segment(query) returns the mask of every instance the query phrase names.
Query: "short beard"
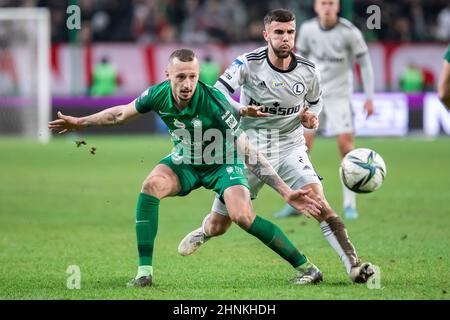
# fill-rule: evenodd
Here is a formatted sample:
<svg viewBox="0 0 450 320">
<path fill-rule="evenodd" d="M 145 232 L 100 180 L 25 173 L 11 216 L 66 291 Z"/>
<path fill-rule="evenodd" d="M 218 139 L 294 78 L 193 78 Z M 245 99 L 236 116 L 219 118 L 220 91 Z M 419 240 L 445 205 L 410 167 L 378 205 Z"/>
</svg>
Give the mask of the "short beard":
<svg viewBox="0 0 450 320">
<path fill-rule="evenodd" d="M 285 59 L 289 57 L 291 53 L 291 51 L 284 52 L 275 48 L 272 46 L 271 46 L 274 53 L 277 57 L 281 59 Z"/>
</svg>

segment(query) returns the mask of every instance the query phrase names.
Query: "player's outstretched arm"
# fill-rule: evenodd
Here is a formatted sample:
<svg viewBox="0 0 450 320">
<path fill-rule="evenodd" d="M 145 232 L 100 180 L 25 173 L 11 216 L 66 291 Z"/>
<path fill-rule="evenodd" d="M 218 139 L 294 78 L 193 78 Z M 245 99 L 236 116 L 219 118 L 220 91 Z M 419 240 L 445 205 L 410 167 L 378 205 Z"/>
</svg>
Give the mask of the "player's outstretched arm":
<svg viewBox="0 0 450 320">
<path fill-rule="evenodd" d="M 51 121 L 47 127 L 51 130 L 58 131 L 58 134 L 62 134 L 73 131 L 78 131 L 86 127 L 120 125 L 125 123 L 139 116 L 140 114 L 135 107 L 135 100 L 127 105 L 121 105 L 109 108 L 97 113 L 84 117 L 74 117 L 62 114 L 61 112 L 58 112 L 58 119 Z"/>
<path fill-rule="evenodd" d="M 245 116 L 248 117 L 267 117 L 271 115 L 270 113 L 265 113 L 261 111 L 262 107 L 263 106 L 257 106 L 250 105 L 246 106 L 242 106 L 239 111 L 241 117 Z"/>
<path fill-rule="evenodd" d="M 357 59 L 360 65 L 364 92 L 365 92 L 366 99 L 364 103 L 364 109 L 366 113 L 366 117 L 371 116 L 374 112 L 373 98 L 374 94 L 374 74 L 371 62 L 369 53 L 366 53 Z"/>
<path fill-rule="evenodd" d="M 238 111 L 241 117 L 245 116 L 252 117 L 266 117 L 270 116 L 270 113 L 265 113 L 261 111 L 262 107 L 263 106 L 255 106 L 251 105 L 245 106 L 234 100 L 229 93 L 228 89 L 219 81 L 214 85 L 214 86 L 221 91 L 228 101 L 232 107 Z"/>
<path fill-rule="evenodd" d="M 288 203 L 297 210 L 303 213 L 307 216 L 319 216 L 322 207 L 320 198 L 313 199 L 313 194 L 312 190 L 292 190 L 279 176 L 264 156 L 249 143 L 248 136 L 242 131 L 237 141 L 237 145 L 239 153 L 244 156 L 245 162 L 250 171 L 258 177 L 261 181 L 275 189 L 284 199 Z"/>
<path fill-rule="evenodd" d="M 445 60 L 443 64 L 443 68 L 441 72 L 442 72 L 439 80 L 439 87 L 438 92 L 439 98 L 446 107 L 450 110 L 450 64 L 449 62 Z"/>
</svg>

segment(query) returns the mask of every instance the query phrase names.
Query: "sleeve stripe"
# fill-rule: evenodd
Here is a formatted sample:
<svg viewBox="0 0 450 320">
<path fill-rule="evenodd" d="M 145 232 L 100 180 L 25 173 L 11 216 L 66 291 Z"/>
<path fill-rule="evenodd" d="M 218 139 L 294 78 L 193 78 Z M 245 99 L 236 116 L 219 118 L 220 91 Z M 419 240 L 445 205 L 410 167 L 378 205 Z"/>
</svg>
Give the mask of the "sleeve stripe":
<svg viewBox="0 0 450 320">
<path fill-rule="evenodd" d="M 235 90 L 226 82 L 221 78 L 219 78 L 218 81 L 225 86 L 228 91 L 232 94 L 233 94 Z"/>
<path fill-rule="evenodd" d="M 262 60 L 267 58 L 267 55 L 262 56 L 257 58 L 248 58 L 247 61 L 257 61 Z"/>
<path fill-rule="evenodd" d="M 361 53 L 360 53 L 354 56 L 357 58 L 359 58 L 367 54 L 369 52 L 365 51 Z"/>
<path fill-rule="evenodd" d="M 314 68 L 315 68 L 315 64 L 313 62 L 298 55 L 295 55 L 297 60 L 297 62 L 310 66 Z"/>
<path fill-rule="evenodd" d="M 310 105 L 314 105 L 318 103 L 320 99 L 320 96 L 316 101 L 310 102 L 306 99 L 305 99 Z"/>
<path fill-rule="evenodd" d="M 251 58 L 256 57 L 267 54 L 267 52 L 268 51 L 264 50 L 258 53 L 251 53 L 246 55 L 247 60 L 249 58 Z"/>
</svg>

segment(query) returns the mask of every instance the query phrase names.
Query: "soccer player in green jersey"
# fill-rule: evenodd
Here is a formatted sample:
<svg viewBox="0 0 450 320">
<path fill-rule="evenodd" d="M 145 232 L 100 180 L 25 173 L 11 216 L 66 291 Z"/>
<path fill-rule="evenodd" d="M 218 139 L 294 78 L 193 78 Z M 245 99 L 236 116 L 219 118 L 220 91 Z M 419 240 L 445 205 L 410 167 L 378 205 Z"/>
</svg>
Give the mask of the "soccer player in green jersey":
<svg viewBox="0 0 450 320">
<path fill-rule="evenodd" d="M 168 80 L 149 88 L 139 97 L 129 104 L 112 107 L 95 114 L 80 118 L 68 116 L 58 112 L 58 119 L 49 123 L 49 129 L 56 130 L 60 134 L 93 126 L 119 125 L 135 118 L 141 114 L 151 111 L 156 112 L 167 125 L 174 141 L 174 150 L 155 167 L 144 181 L 138 198 L 136 214 L 136 229 L 139 264 L 137 275 L 127 285 L 132 287 L 152 286 L 153 272 L 153 253 L 158 224 L 158 212 L 160 200 L 172 196 L 184 196 L 200 186 L 214 190 L 227 207 L 231 220 L 252 235 L 259 239 L 293 266 L 298 271 L 293 283 L 304 284 L 322 281 L 321 273 L 290 241 L 279 227 L 255 214 L 252 208 L 244 166 L 237 151 L 242 155 L 246 165 L 259 179 L 273 188 L 292 206 L 307 215 L 316 216 L 320 213 L 323 203 L 319 198 L 315 198 L 310 190 L 301 190 L 293 191 L 277 174 L 265 158 L 251 146 L 244 132 L 241 131 L 233 109 L 223 94 L 217 89 L 198 81 L 199 73 L 199 62 L 194 52 L 187 49 L 181 49 L 173 52 L 170 57 L 166 74 Z M 234 144 L 238 147 L 236 151 L 229 147 Z M 226 138 L 220 143 L 219 135 Z M 216 147 L 211 148 L 213 139 Z"/>
<path fill-rule="evenodd" d="M 448 109 L 450 109 L 450 45 L 449 45 L 446 52 L 444 56 L 443 69 L 440 76 L 438 93 L 439 97 L 439 98 L 442 102 L 447 108 Z"/>
</svg>

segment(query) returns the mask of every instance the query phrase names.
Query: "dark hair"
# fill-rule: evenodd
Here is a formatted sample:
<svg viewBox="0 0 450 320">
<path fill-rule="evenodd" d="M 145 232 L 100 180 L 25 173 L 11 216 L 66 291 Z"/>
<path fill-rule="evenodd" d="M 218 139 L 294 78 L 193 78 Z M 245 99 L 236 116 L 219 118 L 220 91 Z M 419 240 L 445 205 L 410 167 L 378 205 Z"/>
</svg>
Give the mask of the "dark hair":
<svg viewBox="0 0 450 320">
<path fill-rule="evenodd" d="M 188 49 L 180 49 L 176 50 L 171 54 L 169 58 L 169 62 L 171 62 L 176 58 L 181 61 L 183 62 L 187 62 L 192 61 L 196 58 L 198 57 L 196 55 L 192 50 Z"/>
<path fill-rule="evenodd" d="M 265 17 L 264 18 L 264 25 L 267 25 L 274 21 L 279 22 L 287 22 L 294 21 L 295 19 L 295 14 L 291 11 L 284 9 L 274 9 L 267 13 Z"/>
</svg>

